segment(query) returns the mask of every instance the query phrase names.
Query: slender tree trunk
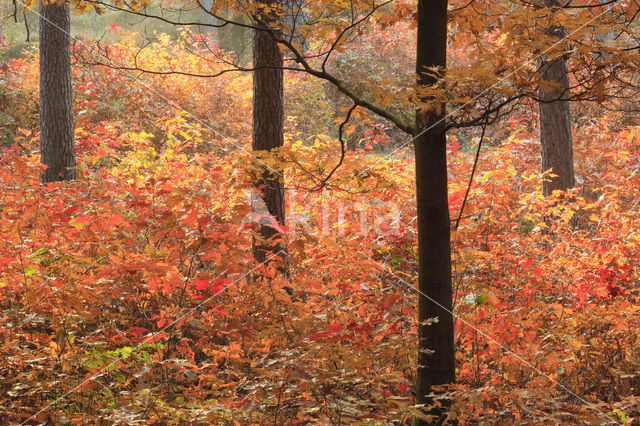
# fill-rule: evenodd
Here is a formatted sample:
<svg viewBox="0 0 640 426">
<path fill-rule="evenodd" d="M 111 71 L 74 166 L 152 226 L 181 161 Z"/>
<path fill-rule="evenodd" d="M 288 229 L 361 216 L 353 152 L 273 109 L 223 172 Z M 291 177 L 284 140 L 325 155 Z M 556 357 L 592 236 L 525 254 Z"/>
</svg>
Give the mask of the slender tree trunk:
<svg viewBox="0 0 640 426">
<path fill-rule="evenodd" d="M 203 10 L 202 12 L 204 16 L 204 23 L 211 25 L 217 25 L 217 19 L 208 12 L 212 9 L 214 4 L 214 0 L 200 0 L 200 2 L 206 11 Z M 217 28 L 208 26 L 202 26 L 200 29 L 203 34 L 207 34 L 211 36 L 215 40 L 219 40 L 217 35 L 221 28 Z"/>
<path fill-rule="evenodd" d="M 416 400 L 417 404 L 427 404 L 432 401 L 427 395 L 432 392 L 432 386 L 455 383 L 454 337 L 453 330 L 450 238 L 450 220 L 448 204 L 445 113 L 443 103 L 440 110 L 418 114 L 416 127 L 420 135 L 415 141 L 418 237 L 419 253 L 419 325 L 418 329 L 419 343 Z M 432 85 L 436 80 L 425 72 L 428 67 L 446 67 L 447 27 L 447 0 L 418 0 L 417 70 L 420 85 Z M 443 421 L 447 409 L 446 405 L 442 408 L 427 411 L 436 418 L 430 424 L 438 424 Z M 438 318 L 438 322 L 428 326 L 423 323 L 432 318 Z M 420 420 L 417 424 L 429 424 Z"/>
<path fill-rule="evenodd" d="M 237 56 L 237 61 L 239 65 L 245 64 L 247 61 L 247 54 L 246 52 L 248 43 L 247 39 L 250 38 L 246 28 L 238 25 L 233 25 L 231 28 L 231 50 L 235 52 Z M 241 21 L 244 21 L 244 17 L 240 16 L 234 19 Z M 255 42 L 255 35 L 254 40 Z"/>
<path fill-rule="evenodd" d="M 284 139 L 283 84 L 282 55 L 277 43 L 269 31 L 255 29 L 254 35 L 253 61 L 256 69 L 253 74 L 253 132 L 252 147 L 253 151 L 269 151 L 283 146 Z M 270 214 L 284 227 L 285 220 L 284 187 L 282 172 L 277 173 L 258 164 L 263 169 L 257 185 L 261 190 L 262 198 Z M 257 261 L 263 263 L 270 255 L 284 250 L 284 243 L 271 240 L 281 239 L 277 230 L 270 226 L 261 225 L 260 236 L 264 241 L 254 241 L 254 255 Z M 277 17 L 274 12 L 261 17 L 263 22 L 273 28 L 277 28 Z M 268 6 L 277 6 L 278 1 L 265 1 Z"/>
<path fill-rule="evenodd" d="M 543 184 L 543 192 L 545 196 L 549 195 L 555 190 L 566 190 L 575 186 L 570 108 L 568 98 L 569 79 L 566 59 L 561 56 L 552 60 L 544 60 L 540 61 L 541 83 L 539 91 L 540 100 L 539 104 L 540 140 L 543 172 L 550 170 L 552 174 L 558 176 L 550 176 Z M 550 33 L 559 38 L 564 37 L 565 33 L 564 29 L 558 26 L 547 29 Z M 558 0 L 545 0 L 545 6 L 550 7 L 559 5 Z"/>
<path fill-rule="evenodd" d="M 48 167 L 42 177 L 44 182 L 76 179 L 76 155 L 75 150 L 70 58 L 70 17 L 68 5 L 52 3 L 48 5 L 41 4 L 40 11 L 40 90 L 41 162 Z"/>
</svg>

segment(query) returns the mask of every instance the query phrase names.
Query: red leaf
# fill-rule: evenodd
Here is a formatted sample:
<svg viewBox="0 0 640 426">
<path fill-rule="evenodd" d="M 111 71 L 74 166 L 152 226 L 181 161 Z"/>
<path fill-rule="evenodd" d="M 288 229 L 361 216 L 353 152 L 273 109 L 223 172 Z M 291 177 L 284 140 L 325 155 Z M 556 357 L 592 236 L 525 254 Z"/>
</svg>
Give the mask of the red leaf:
<svg viewBox="0 0 640 426">
<path fill-rule="evenodd" d="M 329 325 L 326 330 L 327 333 L 336 333 L 340 331 L 341 329 L 341 324 L 337 323 L 335 323 L 330 325 Z"/>
<path fill-rule="evenodd" d="M 143 343 L 157 343 L 161 341 L 163 339 L 167 337 L 167 335 L 164 331 L 160 331 L 160 332 L 151 335 L 147 337 L 143 340 Z"/>
<path fill-rule="evenodd" d="M 197 290 L 203 291 L 207 289 L 209 287 L 210 283 L 208 280 L 203 280 L 199 279 L 194 281 L 190 284 L 195 287 L 196 287 Z"/>
<path fill-rule="evenodd" d="M 224 290 L 227 287 L 232 284 L 231 280 L 225 279 L 215 280 L 211 285 L 211 291 L 213 294 L 217 294 Z"/>
<path fill-rule="evenodd" d="M 132 337 L 136 339 L 136 340 L 140 340 L 142 336 L 142 333 L 148 331 L 144 328 L 140 327 L 131 327 L 125 331 L 128 337 Z"/>
</svg>

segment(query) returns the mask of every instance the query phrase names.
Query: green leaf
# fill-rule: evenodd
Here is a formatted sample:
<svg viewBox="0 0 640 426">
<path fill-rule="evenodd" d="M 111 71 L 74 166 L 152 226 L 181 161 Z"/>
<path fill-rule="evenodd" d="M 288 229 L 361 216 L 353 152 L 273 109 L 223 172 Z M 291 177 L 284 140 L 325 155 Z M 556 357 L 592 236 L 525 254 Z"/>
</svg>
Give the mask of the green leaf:
<svg viewBox="0 0 640 426">
<path fill-rule="evenodd" d="M 42 255 L 48 252 L 49 251 L 45 248 L 40 248 L 32 253 L 29 257 L 32 258 Z"/>
</svg>

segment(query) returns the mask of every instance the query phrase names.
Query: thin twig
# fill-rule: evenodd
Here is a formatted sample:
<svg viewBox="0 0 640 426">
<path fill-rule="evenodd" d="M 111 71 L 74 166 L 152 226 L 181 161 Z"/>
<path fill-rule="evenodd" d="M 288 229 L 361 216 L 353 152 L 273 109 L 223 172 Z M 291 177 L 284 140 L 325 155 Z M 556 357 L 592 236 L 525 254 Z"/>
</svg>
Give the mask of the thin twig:
<svg viewBox="0 0 640 426">
<path fill-rule="evenodd" d="M 458 229 L 462 216 L 468 197 L 473 181 L 474 175 L 477 167 L 482 146 L 486 130 L 486 123 L 482 125 L 482 131 L 480 139 L 478 145 L 475 157 L 473 166 L 467 187 L 464 199 L 459 212 L 458 218 L 457 218 L 454 230 Z"/>
</svg>

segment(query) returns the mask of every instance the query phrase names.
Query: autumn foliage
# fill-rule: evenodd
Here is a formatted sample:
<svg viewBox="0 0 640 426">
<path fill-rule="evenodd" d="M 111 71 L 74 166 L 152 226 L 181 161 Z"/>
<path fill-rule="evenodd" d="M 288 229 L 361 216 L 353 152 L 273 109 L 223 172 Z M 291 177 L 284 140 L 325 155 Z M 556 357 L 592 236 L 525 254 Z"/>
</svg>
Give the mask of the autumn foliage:
<svg viewBox="0 0 640 426">
<path fill-rule="evenodd" d="M 364 115 L 353 121 L 350 131 L 368 129 L 324 191 L 309 191 L 337 160 L 340 148 L 334 134 L 311 134 L 310 115 L 333 126 L 331 92 L 299 73 L 287 79 L 287 92 L 300 99 L 299 116 L 290 116 L 286 147 L 261 161 L 282 161 L 291 189 L 287 198 L 290 275 L 278 274 L 276 262 L 256 267 L 251 255 L 251 237 L 258 225 L 247 196 L 254 178 L 249 152 L 250 75 L 230 72 L 211 80 L 176 74 L 133 76 L 128 72 L 76 63 L 74 70 L 79 178 L 75 182 L 40 185 L 37 152 L 37 61 L 31 53 L 19 60 L 2 57 L 6 74 L 0 81 L 2 144 L 0 171 L 2 220 L 0 227 L 0 418 L 3 422 L 116 423 L 276 424 L 409 423 L 412 415 L 416 339 L 415 248 L 413 163 L 407 150 L 384 156 L 378 149 L 389 135 Z M 503 122 L 504 129 L 488 141 L 453 241 L 458 384 L 449 390 L 455 397 L 454 414 L 462 423 L 579 422 L 629 422 L 640 416 L 640 279 L 638 275 L 640 200 L 640 128 L 612 113 L 575 129 L 576 165 L 582 183 L 573 191 L 542 198 L 535 129 L 523 113 Z M 451 218 L 457 218 L 468 183 L 475 140 L 462 132 L 449 138 Z M 161 37 L 139 60 L 162 65 L 166 58 L 178 57 L 194 72 L 217 72 L 216 64 L 197 61 L 193 53 Z M 125 61 L 136 49 L 131 38 L 108 46 L 112 59 Z M 89 48 L 78 43 L 74 49 L 80 58 Z"/>
</svg>

